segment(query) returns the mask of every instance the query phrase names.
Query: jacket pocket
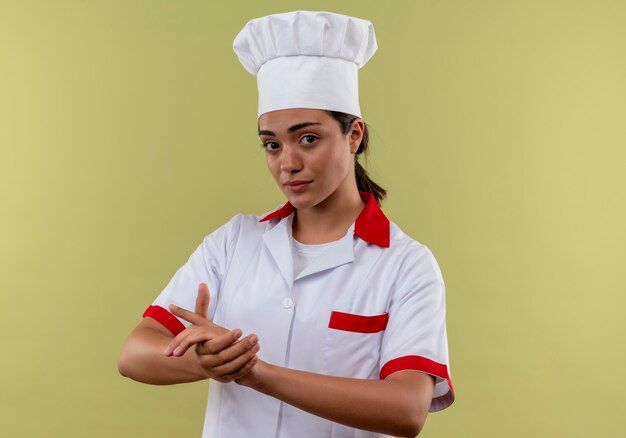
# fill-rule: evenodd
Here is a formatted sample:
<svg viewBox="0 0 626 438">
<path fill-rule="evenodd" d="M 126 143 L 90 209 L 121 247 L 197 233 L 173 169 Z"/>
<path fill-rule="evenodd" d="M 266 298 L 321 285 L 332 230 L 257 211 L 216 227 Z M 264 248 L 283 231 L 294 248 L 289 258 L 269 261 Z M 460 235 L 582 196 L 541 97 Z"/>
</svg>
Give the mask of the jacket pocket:
<svg viewBox="0 0 626 438">
<path fill-rule="evenodd" d="M 384 313 L 379 315 L 367 316 L 363 315 L 332 311 L 329 321 L 328 327 L 332 329 L 360 333 L 377 333 L 383 331 L 386 327 L 389 317 L 389 313 Z"/>
<path fill-rule="evenodd" d="M 324 350 L 323 369 L 325 374 L 337 376 L 370 379 L 378 379 L 381 343 L 388 318 L 388 313 L 376 315 L 364 315 L 332 311 L 328 323 Z"/>
</svg>

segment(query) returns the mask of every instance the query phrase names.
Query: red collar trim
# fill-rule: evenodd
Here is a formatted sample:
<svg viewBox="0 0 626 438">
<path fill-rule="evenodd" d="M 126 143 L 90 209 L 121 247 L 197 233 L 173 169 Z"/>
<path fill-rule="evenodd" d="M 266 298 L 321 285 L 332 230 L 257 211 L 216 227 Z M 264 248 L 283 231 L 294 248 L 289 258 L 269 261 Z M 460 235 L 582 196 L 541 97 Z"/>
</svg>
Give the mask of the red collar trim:
<svg viewBox="0 0 626 438">
<path fill-rule="evenodd" d="M 292 213 L 296 210 L 288 201 L 287 203 L 277 210 L 267 215 L 258 221 L 261 222 L 268 221 L 277 217 L 279 217 L 281 220 L 288 217 Z"/>
<path fill-rule="evenodd" d="M 364 240 L 381 247 L 386 248 L 390 246 L 390 222 L 380 208 L 374 197 L 371 193 L 364 192 L 360 192 L 361 198 L 366 204 L 362 211 L 355 221 L 354 234 Z M 296 210 L 288 201 L 282 207 L 260 219 L 259 222 L 268 221 L 275 218 L 285 219 Z"/>
</svg>

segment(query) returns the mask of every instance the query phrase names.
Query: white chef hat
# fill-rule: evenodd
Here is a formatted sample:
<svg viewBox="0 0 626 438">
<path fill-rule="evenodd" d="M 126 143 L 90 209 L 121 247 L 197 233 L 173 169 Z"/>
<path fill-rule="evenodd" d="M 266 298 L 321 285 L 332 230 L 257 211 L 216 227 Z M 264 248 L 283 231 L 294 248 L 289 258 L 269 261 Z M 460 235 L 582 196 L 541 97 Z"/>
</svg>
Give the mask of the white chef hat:
<svg viewBox="0 0 626 438">
<path fill-rule="evenodd" d="M 296 11 L 266 16 L 250 20 L 234 39 L 233 48 L 244 68 L 257 77 L 259 95 L 258 106 L 258 116 L 271 111 L 292 108 L 309 108 L 331 110 L 361 116 L 358 94 L 358 69 L 365 65 L 377 49 L 377 44 L 372 23 L 363 19 L 324 11 Z"/>
</svg>

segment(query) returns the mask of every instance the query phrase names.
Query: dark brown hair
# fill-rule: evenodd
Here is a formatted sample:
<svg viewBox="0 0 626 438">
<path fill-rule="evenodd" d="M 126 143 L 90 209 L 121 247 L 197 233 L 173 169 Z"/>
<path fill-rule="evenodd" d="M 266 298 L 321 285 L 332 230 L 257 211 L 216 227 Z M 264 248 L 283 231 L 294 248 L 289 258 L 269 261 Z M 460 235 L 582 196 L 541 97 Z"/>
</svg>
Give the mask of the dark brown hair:
<svg viewBox="0 0 626 438">
<path fill-rule="evenodd" d="M 379 205 L 386 196 L 386 190 L 370 179 L 365 169 L 358 161 L 358 156 L 363 153 L 366 158 L 369 138 L 368 127 L 364 121 L 364 128 L 363 137 L 355 155 L 355 171 L 357 186 L 359 191 L 367 192 L 372 194 Z M 343 135 L 348 134 L 353 123 L 358 117 L 346 113 L 326 110 L 339 124 Z"/>
</svg>

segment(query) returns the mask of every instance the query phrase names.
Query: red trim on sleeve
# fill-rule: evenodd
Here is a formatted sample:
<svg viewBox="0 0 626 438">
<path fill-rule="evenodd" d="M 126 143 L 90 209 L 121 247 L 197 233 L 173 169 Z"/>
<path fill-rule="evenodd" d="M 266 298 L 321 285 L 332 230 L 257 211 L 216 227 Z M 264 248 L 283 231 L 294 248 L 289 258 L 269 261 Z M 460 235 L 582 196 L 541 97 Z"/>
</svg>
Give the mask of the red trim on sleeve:
<svg viewBox="0 0 626 438">
<path fill-rule="evenodd" d="M 177 335 L 185 329 L 185 326 L 171 313 L 167 310 L 160 306 L 150 305 L 143 314 L 143 318 L 147 316 L 152 318 L 164 326 L 175 336 Z"/>
<path fill-rule="evenodd" d="M 377 333 L 385 329 L 390 315 L 386 313 L 380 315 L 368 316 L 332 311 L 330 318 L 328 327 L 334 329 L 353 332 L 364 333 Z"/>
<path fill-rule="evenodd" d="M 404 370 L 412 370 L 421 371 L 447 380 L 449 386 L 451 391 L 454 392 L 454 390 L 448 371 L 447 365 L 439 363 L 421 356 L 403 356 L 389 361 L 380 369 L 380 379 L 384 379 L 393 373 Z"/>
</svg>

